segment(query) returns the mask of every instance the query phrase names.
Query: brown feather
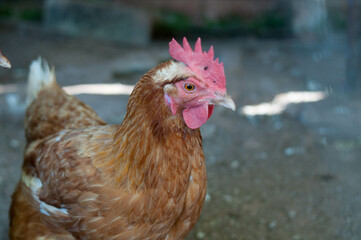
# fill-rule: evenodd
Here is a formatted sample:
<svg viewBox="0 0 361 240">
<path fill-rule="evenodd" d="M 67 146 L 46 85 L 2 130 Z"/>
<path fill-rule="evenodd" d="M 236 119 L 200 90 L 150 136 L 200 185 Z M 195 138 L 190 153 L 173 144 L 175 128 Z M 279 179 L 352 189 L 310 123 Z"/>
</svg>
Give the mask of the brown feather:
<svg viewBox="0 0 361 240">
<path fill-rule="evenodd" d="M 27 108 L 25 117 L 24 126 L 26 138 L 28 143 L 34 140 L 43 138 L 52 135 L 65 129 L 78 128 L 84 128 L 92 126 L 105 125 L 105 124 L 91 108 L 76 98 L 65 93 L 63 89 L 54 81 L 54 83 L 40 91 L 36 100 Z"/>
</svg>

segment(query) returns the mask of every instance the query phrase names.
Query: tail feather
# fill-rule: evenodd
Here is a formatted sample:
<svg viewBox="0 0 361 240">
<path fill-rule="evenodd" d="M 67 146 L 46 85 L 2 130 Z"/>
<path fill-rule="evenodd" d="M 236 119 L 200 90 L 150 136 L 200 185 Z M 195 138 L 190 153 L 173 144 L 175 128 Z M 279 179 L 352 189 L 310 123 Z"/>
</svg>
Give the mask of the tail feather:
<svg viewBox="0 0 361 240">
<path fill-rule="evenodd" d="M 30 70 L 28 78 L 27 97 L 26 101 L 27 105 L 30 105 L 33 100 L 37 97 L 39 92 L 44 88 L 50 86 L 56 81 L 55 79 L 55 75 L 54 68 L 50 69 L 48 64 L 47 61 L 39 57 L 39 58 L 33 61 L 32 62 L 30 66 Z"/>
</svg>

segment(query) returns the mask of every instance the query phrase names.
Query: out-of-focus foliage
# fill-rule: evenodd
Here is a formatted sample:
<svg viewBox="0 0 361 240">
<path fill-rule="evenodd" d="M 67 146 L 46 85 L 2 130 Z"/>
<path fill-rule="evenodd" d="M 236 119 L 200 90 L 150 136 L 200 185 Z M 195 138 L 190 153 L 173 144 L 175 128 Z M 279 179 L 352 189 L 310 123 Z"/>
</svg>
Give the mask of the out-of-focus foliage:
<svg viewBox="0 0 361 240">
<path fill-rule="evenodd" d="M 21 13 L 20 17 L 22 20 L 37 21 L 41 21 L 43 16 L 42 11 L 41 9 L 33 8 L 31 9 L 25 9 L 21 11 Z"/>
<path fill-rule="evenodd" d="M 191 30 L 192 26 L 191 19 L 187 16 L 181 13 L 173 11 L 165 10 L 161 10 L 158 15 L 158 16 L 155 20 L 153 26 L 153 30 L 152 30 L 154 37 L 168 37 L 170 33 L 170 35 L 182 32 L 187 32 Z"/>
<path fill-rule="evenodd" d="M 12 9 L 10 7 L 3 5 L 5 6 L 0 6 L 0 18 L 2 19 L 6 18 L 10 18 L 13 14 Z"/>
<path fill-rule="evenodd" d="M 39 22 L 42 21 L 43 15 L 43 10 L 40 2 L 35 1 L 31 1 L 30 5 L 29 3 L 28 5 L 26 1 L 22 4 L 17 3 L 16 1 L 12 2 L 6 2 L 6 1 L 0 3 L 0 19 L 7 19 L 18 20 L 33 21 Z"/>
<path fill-rule="evenodd" d="M 347 25 L 347 21 L 345 13 L 341 11 L 338 11 L 334 9 L 333 10 L 329 10 L 328 14 L 328 19 L 333 29 L 337 31 L 343 31 L 345 30 Z"/>
<path fill-rule="evenodd" d="M 291 13 L 285 11 L 279 10 L 267 12 L 257 17 L 251 19 L 247 19 L 239 15 L 233 14 L 221 17 L 217 19 L 210 19 L 205 17 L 199 22 L 195 22 L 188 16 L 179 12 L 162 9 L 158 15 L 153 25 L 153 37 L 163 37 L 176 36 L 191 35 L 195 33 L 205 34 L 217 37 L 232 36 L 237 36 L 252 35 L 260 37 L 283 37 L 292 35 L 291 24 Z"/>
</svg>

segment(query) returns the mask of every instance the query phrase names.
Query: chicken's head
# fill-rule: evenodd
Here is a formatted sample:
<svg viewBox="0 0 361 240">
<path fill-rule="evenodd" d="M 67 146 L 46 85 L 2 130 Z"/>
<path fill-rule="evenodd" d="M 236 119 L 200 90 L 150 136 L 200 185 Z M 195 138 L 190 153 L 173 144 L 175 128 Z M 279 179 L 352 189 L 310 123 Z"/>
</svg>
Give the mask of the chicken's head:
<svg viewBox="0 0 361 240">
<path fill-rule="evenodd" d="M 235 104 L 226 91 L 226 84 L 224 72 L 223 63 L 219 63 L 218 59 L 214 60 L 213 46 L 208 52 L 202 52 L 201 41 L 199 37 L 196 43 L 194 52 L 191 48 L 186 38 L 183 38 L 183 48 L 174 39 L 169 43 L 170 49 L 169 48 L 170 55 L 177 61 L 172 61 L 164 69 L 160 69 L 157 73 L 156 79 L 160 79 L 168 81 L 164 86 L 164 98 L 166 103 L 174 116 L 177 112 L 181 113 L 186 124 L 189 128 L 194 129 L 198 128 L 204 124 L 209 118 L 213 111 L 214 105 L 220 105 L 235 110 Z"/>
</svg>

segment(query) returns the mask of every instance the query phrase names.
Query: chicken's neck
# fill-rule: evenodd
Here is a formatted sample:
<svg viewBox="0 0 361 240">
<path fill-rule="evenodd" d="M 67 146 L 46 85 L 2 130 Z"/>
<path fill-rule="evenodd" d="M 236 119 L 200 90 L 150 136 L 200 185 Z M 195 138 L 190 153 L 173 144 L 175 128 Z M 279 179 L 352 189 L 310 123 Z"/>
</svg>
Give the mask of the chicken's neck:
<svg viewBox="0 0 361 240">
<path fill-rule="evenodd" d="M 167 188 L 175 188 L 169 182 L 175 182 L 179 185 L 185 187 L 189 179 L 192 164 L 202 165 L 204 157 L 202 147 L 202 141 L 199 129 L 193 130 L 187 127 L 182 118 L 181 114 L 173 116 L 164 99 L 163 89 L 159 87 L 149 80 L 147 74 L 136 86 L 129 100 L 126 117 L 114 136 L 115 148 L 115 155 L 114 164 L 120 167 L 114 167 L 115 182 L 137 190 L 152 188 L 158 188 L 159 184 L 163 185 L 167 182 Z"/>
</svg>

